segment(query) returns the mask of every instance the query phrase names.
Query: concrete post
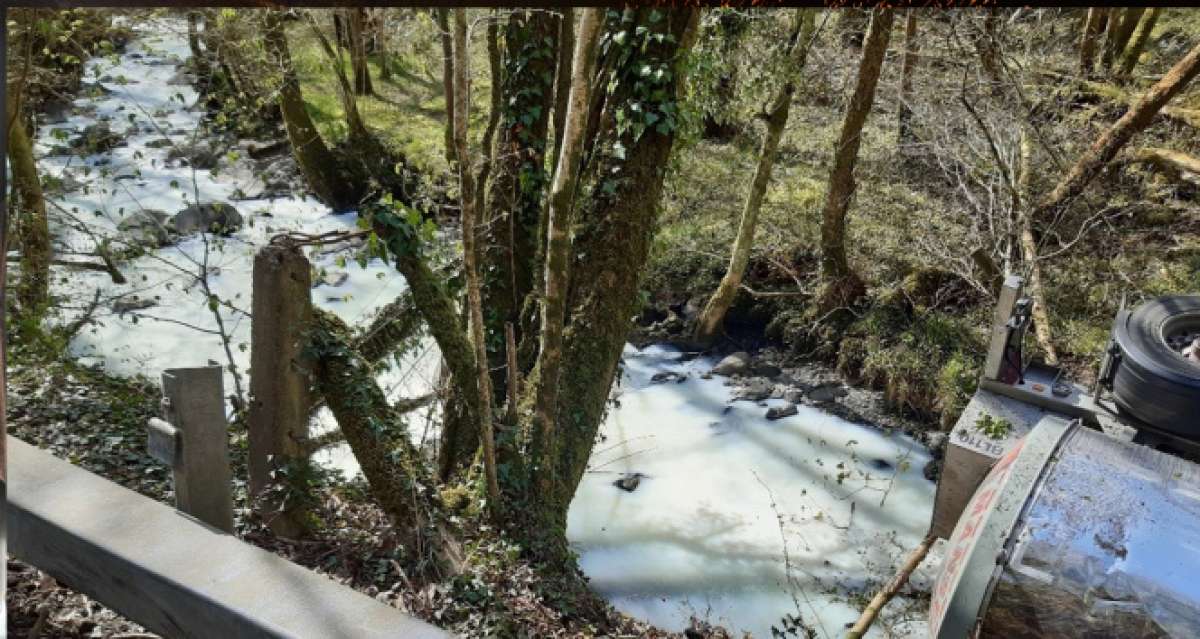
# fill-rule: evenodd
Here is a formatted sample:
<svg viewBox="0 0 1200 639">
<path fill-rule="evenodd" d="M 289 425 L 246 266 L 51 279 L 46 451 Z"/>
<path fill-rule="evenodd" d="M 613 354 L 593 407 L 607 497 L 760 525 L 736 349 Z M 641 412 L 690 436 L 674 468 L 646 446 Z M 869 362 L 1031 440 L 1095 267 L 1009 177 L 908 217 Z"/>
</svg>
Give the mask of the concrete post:
<svg viewBox="0 0 1200 639">
<path fill-rule="evenodd" d="M 255 257 L 253 269 L 253 286 L 250 397 L 248 415 L 249 441 L 249 494 L 256 498 L 272 483 L 271 472 L 290 461 L 305 458 L 302 444 L 308 437 L 308 425 L 312 403 L 309 369 L 302 356 L 304 335 L 311 318 L 311 265 L 298 247 L 272 244 L 260 250 Z M 292 536 L 300 534 L 304 528 L 297 513 L 271 513 L 270 524 L 277 534 Z M 263 504 L 268 510 L 277 510 L 273 504 Z"/>
<path fill-rule="evenodd" d="M 181 452 L 173 466 L 177 508 L 210 525 L 229 533 L 233 533 L 232 479 L 228 449 L 228 427 L 225 412 L 221 366 L 168 369 L 162 374 L 165 419 L 176 428 L 179 439 L 178 448 Z"/>
</svg>

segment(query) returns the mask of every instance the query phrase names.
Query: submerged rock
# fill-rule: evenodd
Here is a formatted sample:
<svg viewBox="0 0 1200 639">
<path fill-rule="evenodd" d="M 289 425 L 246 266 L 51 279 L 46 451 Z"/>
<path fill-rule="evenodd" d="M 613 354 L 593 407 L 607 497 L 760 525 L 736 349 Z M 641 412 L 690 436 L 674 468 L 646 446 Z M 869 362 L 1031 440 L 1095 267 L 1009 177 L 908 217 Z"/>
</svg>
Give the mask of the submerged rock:
<svg viewBox="0 0 1200 639">
<path fill-rule="evenodd" d="M 168 245 L 170 241 L 170 232 L 168 226 L 169 215 L 163 211 L 152 209 L 144 209 L 131 214 L 119 222 L 117 226 L 127 244 L 152 248 L 157 248 Z"/>
<path fill-rule="evenodd" d="M 323 285 L 333 287 L 338 287 L 344 284 L 349 278 L 349 273 L 344 271 L 335 271 L 331 272 L 324 272 L 318 280 L 312 283 L 314 288 Z"/>
<path fill-rule="evenodd" d="M 243 218 L 234 206 L 221 202 L 207 202 L 191 205 L 176 214 L 171 222 L 170 228 L 180 235 L 186 235 L 199 232 L 209 232 L 227 235 L 240 229 L 244 223 Z"/>
<path fill-rule="evenodd" d="M 625 475 L 613 482 L 613 485 L 622 490 L 629 492 L 633 492 L 639 487 L 641 480 L 645 475 L 641 473 L 634 473 Z"/>
<path fill-rule="evenodd" d="M 742 350 L 731 354 L 722 359 L 711 371 L 714 374 L 728 376 L 743 374 L 749 369 L 750 361 L 750 355 Z"/>
<path fill-rule="evenodd" d="M 790 403 L 782 407 L 775 407 L 769 408 L 765 415 L 766 419 L 772 421 L 798 414 L 798 407 L 794 404 Z"/>
<path fill-rule="evenodd" d="M 102 122 L 86 126 L 76 138 L 70 142 L 70 149 L 74 152 L 88 155 L 108 152 L 124 143 L 122 137 L 111 130 L 108 124 Z"/>
<path fill-rule="evenodd" d="M 650 379 L 651 383 L 662 383 L 672 381 L 676 383 L 683 383 L 688 379 L 688 375 L 672 371 L 655 373 Z"/>
<path fill-rule="evenodd" d="M 113 303 L 112 310 L 118 314 L 124 314 L 133 311 L 141 310 L 158 305 L 156 301 L 149 299 L 140 299 L 136 297 L 126 299 L 120 299 Z"/>
<path fill-rule="evenodd" d="M 761 401 L 770 398 L 774 390 L 774 385 L 767 380 L 761 379 L 753 379 L 746 385 L 738 390 L 734 397 L 734 400 Z"/>
<path fill-rule="evenodd" d="M 199 169 L 214 169 L 223 153 L 210 142 L 201 140 L 194 142 L 182 142 L 172 147 L 167 156 L 167 160 L 183 160 L 190 166 Z"/>
</svg>

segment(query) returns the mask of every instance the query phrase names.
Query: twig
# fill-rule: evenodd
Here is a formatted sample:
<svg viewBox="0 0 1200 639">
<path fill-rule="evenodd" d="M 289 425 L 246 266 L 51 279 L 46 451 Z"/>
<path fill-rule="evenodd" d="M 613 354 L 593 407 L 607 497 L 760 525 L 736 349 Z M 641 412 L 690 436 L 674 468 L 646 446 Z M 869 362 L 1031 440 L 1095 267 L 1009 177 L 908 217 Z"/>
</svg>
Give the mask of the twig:
<svg viewBox="0 0 1200 639">
<path fill-rule="evenodd" d="M 927 535 L 916 549 L 910 554 L 905 563 L 888 584 L 879 592 L 873 598 L 864 610 L 858 620 L 845 636 L 845 639 L 861 639 L 869 629 L 884 606 L 895 596 L 908 580 L 913 572 L 923 561 L 936 538 L 932 535 Z"/>
</svg>

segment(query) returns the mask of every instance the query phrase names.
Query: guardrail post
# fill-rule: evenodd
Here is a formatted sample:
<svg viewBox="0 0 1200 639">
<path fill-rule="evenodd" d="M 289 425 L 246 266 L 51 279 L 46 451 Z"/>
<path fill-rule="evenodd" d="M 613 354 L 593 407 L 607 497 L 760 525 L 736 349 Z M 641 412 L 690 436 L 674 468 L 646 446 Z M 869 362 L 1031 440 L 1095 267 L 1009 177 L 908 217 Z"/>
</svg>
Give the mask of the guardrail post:
<svg viewBox="0 0 1200 639">
<path fill-rule="evenodd" d="M 222 370 L 220 366 L 166 369 L 162 375 L 165 420 L 152 420 L 148 427 L 148 444 L 152 455 L 172 466 L 177 509 L 225 532 L 233 533 L 232 479 L 228 449 L 228 429 L 224 403 Z"/>
</svg>

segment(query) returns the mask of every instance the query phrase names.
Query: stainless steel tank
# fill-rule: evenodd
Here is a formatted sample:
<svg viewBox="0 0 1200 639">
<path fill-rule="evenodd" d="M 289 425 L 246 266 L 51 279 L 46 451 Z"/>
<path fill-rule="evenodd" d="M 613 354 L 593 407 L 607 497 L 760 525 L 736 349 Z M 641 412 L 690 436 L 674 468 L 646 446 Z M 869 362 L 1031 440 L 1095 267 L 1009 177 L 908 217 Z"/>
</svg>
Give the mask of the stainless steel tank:
<svg viewBox="0 0 1200 639">
<path fill-rule="evenodd" d="M 996 464 L 968 504 L 947 545 L 943 567 L 931 599 L 930 636 L 941 639 L 984 638 L 1161 638 L 1190 639 L 1200 637 L 1200 465 L 1141 446 L 1119 441 L 1065 419 L 1047 415 L 1025 439 Z"/>
</svg>

